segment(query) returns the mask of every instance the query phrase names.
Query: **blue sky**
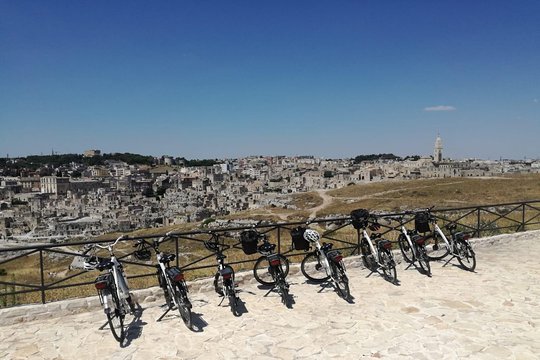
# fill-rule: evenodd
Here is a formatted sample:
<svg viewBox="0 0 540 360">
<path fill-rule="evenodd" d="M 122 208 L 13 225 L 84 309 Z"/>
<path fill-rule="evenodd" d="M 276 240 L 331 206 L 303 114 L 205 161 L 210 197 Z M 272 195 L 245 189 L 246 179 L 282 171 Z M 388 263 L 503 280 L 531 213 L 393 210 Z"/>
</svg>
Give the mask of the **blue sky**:
<svg viewBox="0 0 540 360">
<path fill-rule="evenodd" d="M 513 158 L 540 157 L 540 1 L 158 1 L 0 1 L 0 156 L 48 153 L 80 153 L 94 147 L 105 152 L 125 152 L 205 158 L 238 157 L 248 155 L 313 155 L 325 157 L 348 157 L 367 153 L 431 154 L 437 132 L 442 134 L 445 157 Z"/>
</svg>

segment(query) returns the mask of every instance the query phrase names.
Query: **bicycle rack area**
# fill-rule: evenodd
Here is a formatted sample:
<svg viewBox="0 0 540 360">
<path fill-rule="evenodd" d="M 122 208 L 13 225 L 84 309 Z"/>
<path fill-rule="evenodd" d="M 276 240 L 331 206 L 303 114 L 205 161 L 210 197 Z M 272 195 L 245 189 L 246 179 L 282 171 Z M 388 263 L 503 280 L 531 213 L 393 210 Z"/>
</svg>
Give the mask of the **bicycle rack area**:
<svg viewBox="0 0 540 360">
<path fill-rule="evenodd" d="M 83 279 L 88 272 L 83 270 L 75 271 L 60 279 L 46 279 L 49 255 L 75 257 L 81 255 L 70 248 L 82 249 L 84 245 L 111 241 L 112 239 L 83 241 L 67 243 L 34 245 L 0 248 L 0 270 L 6 264 L 32 257 L 37 264 L 32 282 L 14 278 L 9 273 L 0 276 L 0 307 L 15 305 L 28 302 L 12 300 L 23 294 L 38 294 L 39 302 L 46 304 L 48 293 L 62 289 L 92 285 L 94 280 Z M 442 225 L 449 222 L 457 223 L 461 231 L 469 232 L 475 237 L 522 231 L 540 227 L 540 200 L 458 208 L 434 209 L 432 213 Z M 186 273 L 215 268 L 213 253 L 207 252 L 203 254 L 189 257 L 185 262 L 180 247 L 204 248 L 201 243 L 209 237 L 208 231 L 221 233 L 223 241 L 230 247 L 223 252 L 233 254 L 237 259 L 242 252 L 238 237 L 226 236 L 230 233 L 237 234 L 243 230 L 254 229 L 269 234 L 271 241 L 277 244 L 276 251 L 288 257 L 306 254 L 305 252 L 292 250 L 290 232 L 296 226 L 306 226 L 306 222 L 284 222 L 280 223 L 228 228 L 206 229 L 173 233 L 174 237 L 165 241 L 176 255 L 176 264 Z M 309 226 L 323 228 L 322 240 L 331 241 L 345 254 L 359 254 L 361 235 L 350 225 L 350 216 L 310 220 Z M 125 264 L 147 270 L 155 269 L 155 265 L 143 262 L 134 261 L 131 256 L 136 249 L 131 246 L 139 239 L 157 238 L 166 234 L 143 236 L 128 236 L 123 241 L 129 250 L 117 259 Z M 386 224 L 382 219 L 380 223 L 382 236 L 394 241 L 402 226 L 396 223 Z M 242 255 L 240 259 L 227 262 L 231 266 L 256 262 L 257 256 Z M 155 277 L 155 272 L 128 276 L 128 279 Z M 404 211 L 394 213 L 380 213 L 381 217 L 406 214 Z M 404 225 L 413 229 L 413 217 L 409 216 Z M 94 278 L 97 273 L 92 272 Z"/>
</svg>

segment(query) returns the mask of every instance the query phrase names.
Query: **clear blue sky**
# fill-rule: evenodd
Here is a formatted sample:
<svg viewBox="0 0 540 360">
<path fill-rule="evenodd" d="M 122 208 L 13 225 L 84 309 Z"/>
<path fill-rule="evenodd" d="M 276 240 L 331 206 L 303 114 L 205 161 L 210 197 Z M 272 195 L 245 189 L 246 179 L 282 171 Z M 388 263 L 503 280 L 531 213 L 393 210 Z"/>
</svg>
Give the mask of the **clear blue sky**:
<svg viewBox="0 0 540 360">
<path fill-rule="evenodd" d="M 431 154 L 437 131 L 442 134 L 445 155 L 453 157 L 509 158 L 540 157 L 540 1 L 382 1 L 0 1 L 0 156 L 48 153 L 80 153 L 94 147 L 105 152 L 132 152 L 156 155 L 166 154 L 191 158 L 237 157 L 251 154 L 272 155 L 313 155 L 327 157 L 348 157 L 367 153 Z"/>
</svg>

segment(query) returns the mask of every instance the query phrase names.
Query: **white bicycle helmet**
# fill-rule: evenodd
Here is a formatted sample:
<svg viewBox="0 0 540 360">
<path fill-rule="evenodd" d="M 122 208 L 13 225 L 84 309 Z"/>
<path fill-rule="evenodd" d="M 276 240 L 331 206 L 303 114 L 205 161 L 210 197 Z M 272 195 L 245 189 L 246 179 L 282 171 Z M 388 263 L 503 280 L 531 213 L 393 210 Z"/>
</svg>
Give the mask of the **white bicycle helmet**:
<svg viewBox="0 0 540 360">
<path fill-rule="evenodd" d="M 319 233 L 317 231 L 310 229 L 306 229 L 303 235 L 304 239 L 310 242 L 315 243 L 319 241 L 320 237 Z"/>
<path fill-rule="evenodd" d="M 97 256 L 90 256 L 84 258 L 83 268 L 88 271 L 91 270 L 95 270 L 98 264 L 99 264 L 99 260 Z"/>
</svg>

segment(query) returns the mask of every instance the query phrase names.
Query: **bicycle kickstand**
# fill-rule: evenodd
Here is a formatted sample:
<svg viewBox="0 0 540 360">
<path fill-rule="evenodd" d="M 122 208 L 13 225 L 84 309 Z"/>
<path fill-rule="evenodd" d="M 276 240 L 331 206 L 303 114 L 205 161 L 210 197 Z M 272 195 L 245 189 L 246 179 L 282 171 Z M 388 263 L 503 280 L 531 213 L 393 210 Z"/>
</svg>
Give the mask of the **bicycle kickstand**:
<svg viewBox="0 0 540 360">
<path fill-rule="evenodd" d="M 449 258 L 443 266 L 444 267 L 449 264 L 449 262 L 455 258 L 456 258 L 456 255 L 453 255 L 453 256 Z"/>
<path fill-rule="evenodd" d="M 162 320 L 168 313 L 168 312 L 172 310 L 174 308 L 169 307 L 156 321 L 157 322 L 163 321 Z"/>
<path fill-rule="evenodd" d="M 264 297 L 268 296 L 271 292 L 277 288 L 277 284 L 274 284 L 272 288 L 268 290 L 268 291 L 264 296 Z"/>
</svg>

